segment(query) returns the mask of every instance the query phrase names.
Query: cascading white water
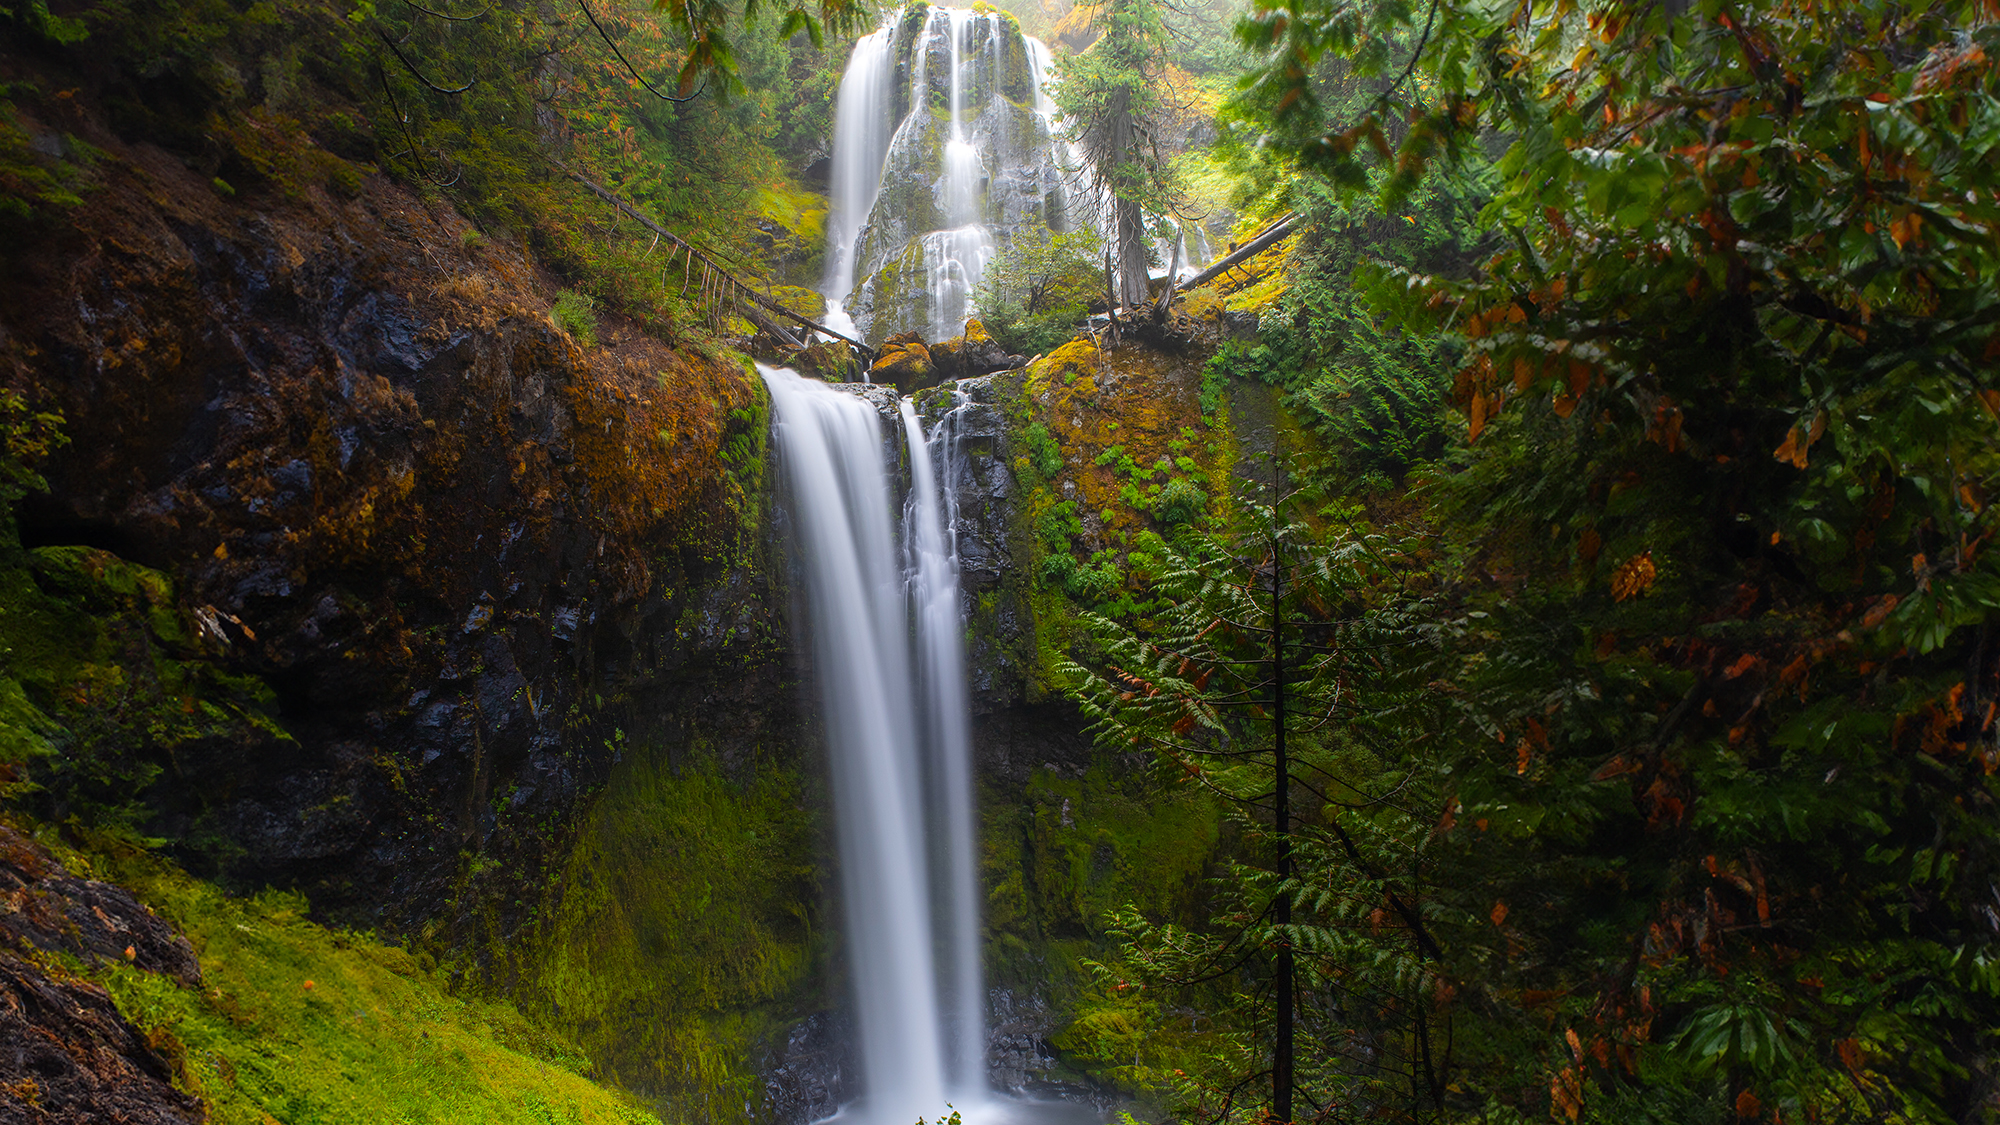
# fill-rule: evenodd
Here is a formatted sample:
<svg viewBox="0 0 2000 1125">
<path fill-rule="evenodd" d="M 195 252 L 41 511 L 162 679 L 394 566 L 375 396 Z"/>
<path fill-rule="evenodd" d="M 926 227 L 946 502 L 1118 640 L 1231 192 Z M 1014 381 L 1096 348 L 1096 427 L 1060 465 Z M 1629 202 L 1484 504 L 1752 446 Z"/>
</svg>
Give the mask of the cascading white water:
<svg viewBox="0 0 2000 1125">
<path fill-rule="evenodd" d="M 890 55 L 892 29 L 885 27 L 858 40 L 837 94 L 828 220 L 828 247 L 823 290 L 829 301 L 826 325 L 852 336 L 856 328 L 840 304 L 853 287 L 858 241 L 879 190 L 882 165 L 891 136 L 889 91 L 892 69 Z"/>
<path fill-rule="evenodd" d="M 984 1029 L 969 732 L 956 561 L 947 521 L 948 501 L 940 491 L 920 425 L 908 400 L 902 404 L 913 482 L 905 514 L 906 565 L 898 565 L 882 417 L 868 401 L 786 370 L 759 367 L 773 400 L 775 438 L 788 480 L 832 768 L 846 929 L 865 1084 L 864 1107 L 842 1111 L 877 1125 L 910 1125 L 919 1117 L 937 1119 L 949 1100 L 965 1108 L 985 1092 Z"/>
<path fill-rule="evenodd" d="M 981 971 L 975 810 L 972 789 L 969 707 L 964 663 L 953 494 L 938 487 L 938 477 L 954 478 L 954 416 L 947 416 L 927 442 L 912 399 L 903 398 L 900 407 L 911 457 L 911 488 L 905 510 L 905 538 L 912 603 L 916 617 L 917 669 L 928 739 L 933 836 L 938 863 L 933 882 L 939 902 L 951 1079 L 958 1098 L 982 1095 L 986 1084 L 983 975 Z"/>
<path fill-rule="evenodd" d="M 1065 190 L 1041 83 L 1046 78 L 1046 48 L 1021 36 L 1017 26 L 996 10 L 934 7 L 915 13 L 896 12 L 883 29 L 861 41 L 842 81 L 836 105 L 825 295 L 829 301 L 828 325 L 878 339 L 896 330 L 917 329 L 933 340 L 959 334 L 996 247 L 1023 224 L 1062 220 Z"/>
<path fill-rule="evenodd" d="M 973 294 L 991 254 L 992 240 L 979 212 L 977 190 L 983 168 L 980 153 L 965 135 L 964 115 L 965 32 L 974 13 L 968 9 L 938 9 L 930 19 L 940 24 L 949 44 L 950 71 L 948 100 L 949 130 L 943 146 L 944 178 L 943 200 L 947 229 L 924 236 L 925 266 L 930 278 L 926 293 L 930 340 L 950 336 L 971 310 Z"/>
<path fill-rule="evenodd" d="M 775 434 L 790 485 L 832 768 L 849 958 L 854 987 L 870 1120 L 898 1125 L 937 1115 L 945 1103 L 945 1073 L 930 920 L 922 792 L 901 567 L 897 563 L 891 524 L 892 495 L 884 466 L 880 416 L 867 402 L 784 370 L 760 368 L 773 400 Z"/>
</svg>

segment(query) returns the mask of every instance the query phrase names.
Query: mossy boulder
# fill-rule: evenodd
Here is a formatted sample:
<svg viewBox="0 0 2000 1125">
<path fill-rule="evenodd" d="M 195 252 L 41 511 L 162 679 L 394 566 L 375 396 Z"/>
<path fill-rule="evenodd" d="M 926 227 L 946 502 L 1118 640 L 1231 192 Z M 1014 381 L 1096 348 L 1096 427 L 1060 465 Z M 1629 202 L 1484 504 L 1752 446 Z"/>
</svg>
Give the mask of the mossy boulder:
<svg viewBox="0 0 2000 1125">
<path fill-rule="evenodd" d="M 918 389 L 935 384 L 937 372 L 930 349 L 915 331 L 894 335 L 884 342 L 869 372 L 871 382 L 895 385 L 900 393 L 911 393 Z"/>
<path fill-rule="evenodd" d="M 1023 357 L 1009 353 L 991 337 L 978 319 L 967 319 L 964 334 L 929 345 L 930 357 L 936 376 L 926 386 L 941 382 L 978 376 L 1016 368 L 1024 363 Z"/>
</svg>

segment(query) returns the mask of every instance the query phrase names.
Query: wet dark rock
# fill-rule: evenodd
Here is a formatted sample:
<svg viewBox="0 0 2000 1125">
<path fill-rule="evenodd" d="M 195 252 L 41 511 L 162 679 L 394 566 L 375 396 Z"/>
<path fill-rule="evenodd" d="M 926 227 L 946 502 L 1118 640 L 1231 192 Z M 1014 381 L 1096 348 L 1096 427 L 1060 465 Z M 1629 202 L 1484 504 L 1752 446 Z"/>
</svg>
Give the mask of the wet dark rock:
<svg viewBox="0 0 2000 1125">
<path fill-rule="evenodd" d="M 64 953 L 87 962 L 128 962 L 143 970 L 167 975 L 188 986 L 200 985 L 202 975 L 195 953 L 186 938 L 117 885 L 73 876 L 44 847 L 0 820 L 0 948 Z"/>
<path fill-rule="evenodd" d="M 859 1074 L 859 1061 L 854 1052 L 856 1035 L 847 1015 L 820 1011 L 794 1024 L 783 1042 L 768 1053 L 759 1068 L 764 1077 L 765 1111 L 772 1125 L 806 1125 L 833 1115 L 841 1104 L 859 1094 L 853 1078 Z"/>
<path fill-rule="evenodd" d="M 124 1018 L 101 986 L 63 973 L 41 954 L 61 953 L 88 963 L 130 963 L 142 970 L 167 974 L 185 985 L 199 986 L 202 972 L 189 942 L 120 887 L 74 876 L 36 842 L 0 820 L 0 1121 L 25 1125 L 96 1125 L 108 1121 L 139 1125 L 194 1125 L 207 1117 L 199 1100 L 174 1088 L 172 1067 L 151 1048 L 145 1035 Z"/>
<path fill-rule="evenodd" d="M 1131 1098 L 1093 1082 L 1066 1067 L 1050 1040 L 1068 1023 L 1068 1017 L 1037 993 L 995 987 L 988 992 L 988 1074 L 991 1087 L 1022 1097 L 1090 1105 L 1106 1120 L 1117 1108 L 1132 1109 Z"/>
<path fill-rule="evenodd" d="M 56 978 L 30 962 L 0 951 L 0 1120 L 21 1125 L 99 1125 L 108 1121 L 129 1125 L 194 1125 L 207 1119 L 199 1099 L 173 1088 L 171 1067 L 149 1046 L 143 1034 L 120 1015 L 106 991 L 87 981 Z"/>
<path fill-rule="evenodd" d="M 1259 314 L 1254 311 L 1225 311 L 1221 314 L 1225 330 L 1231 339 L 1240 340 L 1249 340 L 1255 337 L 1259 329 Z"/>
</svg>

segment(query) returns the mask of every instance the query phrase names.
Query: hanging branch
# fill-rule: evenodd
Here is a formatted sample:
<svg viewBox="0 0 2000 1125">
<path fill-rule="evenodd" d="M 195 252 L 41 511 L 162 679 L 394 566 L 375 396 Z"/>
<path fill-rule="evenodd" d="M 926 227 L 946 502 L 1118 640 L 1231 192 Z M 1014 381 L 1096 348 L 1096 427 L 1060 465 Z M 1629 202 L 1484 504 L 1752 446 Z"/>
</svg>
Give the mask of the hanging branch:
<svg viewBox="0 0 2000 1125">
<path fill-rule="evenodd" d="M 377 61 L 375 68 L 379 83 L 389 101 L 392 113 L 405 137 L 408 146 L 406 150 L 417 162 L 420 172 L 428 181 L 441 188 L 446 188 L 456 185 L 462 177 L 462 170 L 449 181 L 439 180 L 431 171 L 410 131 L 407 118 L 403 113 L 391 87 L 387 82 L 385 69 Z"/>
<path fill-rule="evenodd" d="M 1414 71 L 1427 45 L 1432 32 L 1439 6 L 1438 0 L 1432 0 L 1424 28 L 1405 68 L 1389 88 L 1375 98 L 1377 105 L 1385 105 Z"/>
<path fill-rule="evenodd" d="M 470 79 L 464 84 L 455 88 L 440 87 L 422 75 L 394 41 L 377 27 L 376 33 L 417 80 L 434 92 L 449 95 L 459 95 L 469 90 L 475 85 L 476 79 Z"/>
<path fill-rule="evenodd" d="M 597 19 L 585 0 L 577 0 L 579 6 L 598 33 L 617 58 L 621 61 L 636 80 L 657 97 L 669 102 L 678 103 L 685 103 L 693 101 L 705 91 L 706 78 L 694 92 L 683 97 L 668 95 L 657 89 L 638 72 L 636 68 L 611 39 Z"/>
<path fill-rule="evenodd" d="M 418 11 L 431 16 L 453 22 L 468 22 L 482 18 L 492 10 L 491 4 L 474 15 L 466 16 L 455 16 L 448 13 L 433 10 L 411 0 L 403 0 L 407 5 Z"/>
</svg>

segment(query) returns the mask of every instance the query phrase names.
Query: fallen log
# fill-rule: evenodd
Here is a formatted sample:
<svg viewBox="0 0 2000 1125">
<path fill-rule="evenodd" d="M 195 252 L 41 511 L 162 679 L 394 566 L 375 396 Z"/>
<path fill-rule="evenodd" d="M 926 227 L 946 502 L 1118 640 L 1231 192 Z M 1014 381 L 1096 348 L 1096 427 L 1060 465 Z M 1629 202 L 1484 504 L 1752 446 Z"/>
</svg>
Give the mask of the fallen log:
<svg viewBox="0 0 2000 1125">
<path fill-rule="evenodd" d="M 1289 211 L 1242 246 L 1211 265 L 1183 284 L 1175 284 L 1168 288 L 1165 299 L 1169 301 L 1175 292 L 1189 290 L 1208 283 L 1232 268 L 1260 254 L 1290 234 L 1297 225 L 1299 216 Z"/>
<path fill-rule="evenodd" d="M 873 362 L 874 351 L 863 342 L 824 326 L 805 316 L 763 297 L 685 240 L 662 227 L 615 193 L 579 173 L 553 157 L 544 157 L 556 168 L 652 232 L 678 246 L 688 254 L 690 261 L 697 260 L 725 280 L 735 293 L 768 312 L 794 320 L 809 329 L 849 343 L 861 353 L 864 367 Z M 773 333 L 795 346 L 804 347 L 788 334 L 781 332 Z"/>
</svg>

